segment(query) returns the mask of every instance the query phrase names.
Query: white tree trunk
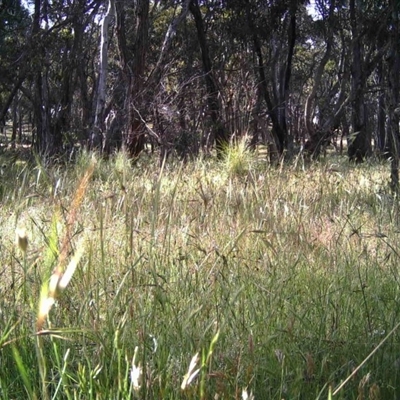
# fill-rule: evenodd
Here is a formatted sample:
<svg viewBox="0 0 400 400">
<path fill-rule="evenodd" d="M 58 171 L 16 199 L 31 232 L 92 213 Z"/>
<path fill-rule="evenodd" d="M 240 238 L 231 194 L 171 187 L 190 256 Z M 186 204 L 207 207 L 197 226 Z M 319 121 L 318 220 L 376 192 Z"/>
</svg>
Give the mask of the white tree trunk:
<svg viewBox="0 0 400 400">
<path fill-rule="evenodd" d="M 98 86 L 95 116 L 94 123 L 94 128 L 91 140 L 91 147 L 101 149 L 103 140 L 104 122 L 105 117 L 104 113 L 106 100 L 106 86 L 108 70 L 108 54 L 109 32 L 109 27 L 115 15 L 115 0 L 109 0 L 108 7 L 101 24 L 101 33 L 100 52 L 99 67 Z"/>
</svg>

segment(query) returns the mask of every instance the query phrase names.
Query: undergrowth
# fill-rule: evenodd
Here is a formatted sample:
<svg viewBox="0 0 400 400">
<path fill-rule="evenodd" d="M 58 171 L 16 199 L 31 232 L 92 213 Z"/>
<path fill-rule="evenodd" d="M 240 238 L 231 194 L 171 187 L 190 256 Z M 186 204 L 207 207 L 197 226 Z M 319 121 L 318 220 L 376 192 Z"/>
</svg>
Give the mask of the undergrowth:
<svg viewBox="0 0 400 400">
<path fill-rule="evenodd" d="M 165 162 L 160 169 L 158 161 L 144 158 L 132 162 L 122 152 L 106 162 L 83 153 L 73 165 L 44 166 L 15 162 L 2 168 L 0 179 L 0 399 L 179 399 L 397 399 L 400 395 L 400 346 L 397 325 L 400 321 L 398 199 L 387 191 L 388 166 L 379 164 L 349 166 L 345 160 L 330 160 L 306 166 L 301 162 L 272 168 L 238 149 L 222 163 L 212 159 L 183 164 Z M 351 376 L 342 388 L 338 386 Z"/>
</svg>

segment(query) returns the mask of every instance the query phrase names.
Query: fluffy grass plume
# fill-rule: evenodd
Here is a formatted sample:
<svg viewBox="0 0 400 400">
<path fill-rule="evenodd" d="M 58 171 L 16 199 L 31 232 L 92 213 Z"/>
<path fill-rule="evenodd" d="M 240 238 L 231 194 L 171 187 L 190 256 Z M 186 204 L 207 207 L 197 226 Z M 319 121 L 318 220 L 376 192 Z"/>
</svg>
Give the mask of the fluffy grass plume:
<svg viewBox="0 0 400 400">
<path fill-rule="evenodd" d="M 59 253 L 58 262 L 51 275 L 48 285 L 45 283 L 42 288 L 42 292 L 40 300 L 36 326 L 37 332 L 41 332 L 45 320 L 59 293 L 65 289 L 69 283 L 83 254 L 83 243 L 81 242 L 76 252 L 66 267 L 67 254 L 72 251 L 72 229 L 77 220 L 78 211 L 82 202 L 90 180 L 94 170 L 94 162 L 91 164 L 81 179 L 77 188 L 67 215 L 64 237 L 61 244 L 61 250 Z"/>
</svg>

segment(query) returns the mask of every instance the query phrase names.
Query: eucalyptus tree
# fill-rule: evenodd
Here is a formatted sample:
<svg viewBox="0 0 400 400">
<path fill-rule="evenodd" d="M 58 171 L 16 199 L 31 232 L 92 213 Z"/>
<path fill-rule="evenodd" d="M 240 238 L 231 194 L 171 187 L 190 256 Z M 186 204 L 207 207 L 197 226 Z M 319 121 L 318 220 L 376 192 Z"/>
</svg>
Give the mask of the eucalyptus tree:
<svg viewBox="0 0 400 400">
<path fill-rule="evenodd" d="M 104 123 L 105 119 L 106 89 L 108 66 L 109 29 L 112 22 L 115 17 L 115 0 L 109 0 L 107 8 L 101 23 L 101 34 L 98 77 L 97 90 L 96 103 L 93 127 L 90 140 L 92 148 L 101 148 L 103 144 L 103 133 L 105 130 Z"/>
<path fill-rule="evenodd" d="M 314 122 L 316 118 L 320 122 L 322 115 L 317 115 L 317 107 L 321 112 L 321 104 L 317 104 L 317 99 L 324 75 L 328 62 L 332 59 L 332 55 L 334 43 L 334 33 L 332 27 L 332 21 L 334 17 L 335 7 L 335 0 L 331 0 L 327 8 L 324 3 L 320 2 L 317 3 L 321 17 L 322 18 L 312 22 L 316 29 L 320 28 L 324 43 L 325 49 L 321 49 L 322 46 L 318 46 L 314 55 L 314 59 L 319 59 L 312 64 L 316 64 L 310 84 L 310 88 L 307 95 L 304 107 L 304 126 L 310 139 L 307 143 L 307 149 L 313 157 L 318 156 L 320 150 L 323 145 L 325 134 Z M 313 37 L 313 48 L 317 40 L 317 37 Z"/>
<path fill-rule="evenodd" d="M 347 10 L 343 2 L 334 0 L 327 2 L 317 0 L 315 4 L 317 13 L 311 24 L 310 32 L 311 52 L 313 59 L 309 81 L 305 88 L 306 97 L 304 103 L 304 124 L 305 132 L 308 138 L 305 144 L 306 153 L 314 158 L 318 157 L 321 151 L 330 141 L 334 133 L 346 119 L 345 110 L 351 99 L 350 92 L 350 66 L 351 52 L 350 45 L 351 39 L 347 27 Z"/>
<path fill-rule="evenodd" d="M 33 141 L 34 147 L 39 154 L 45 157 L 58 154 L 66 143 L 75 141 L 80 135 L 84 135 L 84 125 L 88 124 L 87 118 L 89 114 L 86 109 L 91 108 L 91 102 L 88 85 L 91 65 L 90 61 L 86 63 L 91 50 L 91 28 L 100 5 L 98 1 L 89 2 L 81 0 L 72 3 L 63 1 L 50 2 L 46 0 L 34 0 L 31 28 L 27 41 L 28 51 L 24 59 L 27 71 L 21 90 L 24 96 L 30 103 L 34 118 L 34 128 Z"/>
<path fill-rule="evenodd" d="M 199 44 L 201 51 L 201 55 L 207 91 L 208 105 L 209 110 L 212 123 L 212 128 L 213 134 L 216 144 L 218 156 L 222 156 L 223 151 L 228 142 L 229 137 L 223 122 L 222 119 L 219 101 L 219 92 L 213 72 L 213 67 L 210 55 L 209 48 L 202 16 L 198 0 L 191 0 L 189 8 L 194 19 L 196 27 Z"/>
<path fill-rule="evenodd" d="M 353 133 L 348 148 L 349 159 L 359 162 L 371 154 L 371 132 L 369 128 L 369 123 L 368 112 L 366 106 L 366 93 L 371 75 L 387 51 L 387 44 L 381 41 L 383 35 L 388 26 L 387 24 L 389 12 L 384 4 L 371 1 L 349 0 L 350 22 L 351 35 L 352 39 L 351 48 L 352 57 L 351 66 L 351 105 L 352 109 L 351 116 Z"/>
<path fill-rule="evenodd" d="M 399 77 L 400 63 L 400 8 L 399 3 L 395 0 L 390 0 L 389 5 L 390 14 L 389 27 L 389 54 L 387 58 L 388 68 L 388 74 L 387 105 L 388 125 L 390 135 L 389 139 L 391 156 L 391 186 L 393 191 L 398 191 L 399 187 L 399 173 L 400 141 L 399 133 L 400 111 L 400 81 Z"/>
<path fill-rule="evenodd" d="M 388 25 L 389 9 L 387 1 L 378 2 L 355 0 L 332 0 L 327 2 L 316 0 L 318 15 L 312 23 L 314 28 L 310 36 L 318 60 L 313 69 L 313 76 L 305 90 L 308 94 L 304 107 L 304 125 L 309 138 L 305 148 L 312 154 L 318 155 L 324 143 L 328 143 L 334 133 L 341 126 L 347 135 L 348 155 L 351 161 L 361 162 L 372 153 L 372 141 L 374 121 L 379 120 L 380 137 L 378 143 L 383 147 L 385 127 L 384 96 L 386 60 L 389 44 L 388 36 L 390 29 Z M 379 107 L 374 109 L 370 104 L 376 104 L 376 93 L 380 93 Z M 321 32 L 324 43 L 321 44 Z M 374 76 L 378 78 L 373 81 Z"/>
<path fill-rule="evenodd" d="M 291 150 L 294 141 L 308 139 L 307 145 L 311 153 L 316 155 L 340 125 L 350 128 L 348 153 L 351 160 L 361 161 L 372 152 L 373 127 L 379 127 L 379 147 L 388 149 L 391 132 L 396 132 L 398 102 L 396 70 L 396 8 L 392 0 L 315 0 L 314 18 L 307 11 L 308 0 L 139 0 L 132 2 L 117 0 L 33 0 L 30 19 L 19 1 L 20 17 L 0 12 L 0 120 L 6 115 L 16 94 L 22 95 L 21 103 L 33 113 L 35 149 L 42 155 L 56 155 L 66 144 L 80 142 L 107 153 L 122 145 L 135 157 L 151 142 L 163 148 L 191 146 L 189 138 L 194 138 L 196 149 L 209 137 L 219 153 L 232 137 L 250 133 L 254 145 L 260 136 L 272 141 L 271 154 L 278 157 Z M 370 104 L 379 104 L 376 113 Z"/>
<path fill-rule="evenodd" d="M 8 112 L 14 99 L 27 75 L 28 71 L 26 60 L 29 58 L 30 50 L 25 40 L 28 35 L 30 21 L 27 10 L 23 6 L 20 0 L 16 1 L 4 1 L 0 3 L 0 124 L 4 124 Z"/>
<path fill-rule="evenodd" d="M 276 154 L 281 155 L 292 146 L 293 139 L 288 124 L 288 106 L 290 102 L 292 70 L 299 33 L 299 21 L 306 14 L 305 1 L 291 0 L 248 0 L 244 1 L 226 0 L 227 7 L 232 10 L 231 19 L 233 25 L 241 27 L 236 30 L 232 29 L 232 34 L 236 36 L 236 40 L 240 40 L 251 46 L 252 51 L 247 55 L 255 60 L 254 77 L 258 93 L 265 103 L 269 117 L 272 123 L 272 136 Z"/>
<path fill-rule="evenodd" d="M 172 46 L 178 29 L 187 16 L 189 9 L 189 0 L 179 2 L 173 1 L 163 2 L 144 0 L 139 0 L 133 3 L 116 1 L 116 44 L 117 50 L 114 54 L 118 58 L 120 69 L 116 72 L 120 78 L 115 84 L 110 99 L 109 109 L 115 109 L 115 122 L 121 128 L 123 144 L 132 156 L 136 156 L 144 149 L 146 141 L 146 135 L 150 133 L 160 142 L 160 139 L 149 124 L 157 90 L 173 56 Z M 160 29 L 162 33 L 157 35 L 157 20 L 163 10 L 169 17 Z"/>
</svg>

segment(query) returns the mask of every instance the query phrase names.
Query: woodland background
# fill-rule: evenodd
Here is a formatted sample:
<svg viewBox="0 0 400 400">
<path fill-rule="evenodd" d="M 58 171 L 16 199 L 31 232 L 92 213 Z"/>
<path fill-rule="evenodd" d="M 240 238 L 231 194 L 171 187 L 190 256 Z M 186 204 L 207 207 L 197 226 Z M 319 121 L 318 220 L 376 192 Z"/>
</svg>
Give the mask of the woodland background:
<svg viewBox="0 0 400 400">
<path fill-rule="evenodd" d="M 0 187 L 0 399 L 150 399 L 304 399 L 371 400 L 400 398 L 400 211 L 398 197 L 399 123 L 399 10 L 399 0 L 317 0 L 313 2 L 289 0 L 163 1 L 133 0 L 0 0 Z"/>
<path fill-rule="evenodd" d="M 107 155 L 123 145 L 133 157 L 150 146 L 161 149 L 162 156 L 174 152 L 180 157 L 196 156 L 202 150 L 209 151 L 215 144 L 219 154 L 230 139 L 248 135 L 253 147 L 260 142 L 269 146 L 269 157 L 273 160 L 284 154 L 293 155 L 301 149 L 314 158 L 330 143 L 348 142 L 347 151 L 350 159 L 360 162 L 374 153 L 393 156 L 393 174 L 397 174 L 397 145 L 399 133 L 399 3 L 395 0 L 315 0 L 227 0 L 137 1 L 103 0 L 37 0 L 26 2 L 19 0 L 2 0 L 0 7 L 0 122 L 10 124 L 12 145 L 28 142 L 39 155 L 46 157 L 69 152 L 78 145 L 100 150 Z"/>
</svg>

